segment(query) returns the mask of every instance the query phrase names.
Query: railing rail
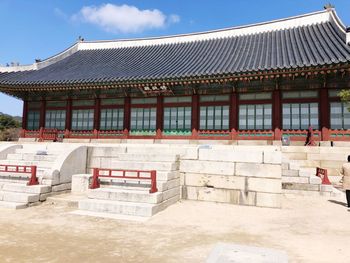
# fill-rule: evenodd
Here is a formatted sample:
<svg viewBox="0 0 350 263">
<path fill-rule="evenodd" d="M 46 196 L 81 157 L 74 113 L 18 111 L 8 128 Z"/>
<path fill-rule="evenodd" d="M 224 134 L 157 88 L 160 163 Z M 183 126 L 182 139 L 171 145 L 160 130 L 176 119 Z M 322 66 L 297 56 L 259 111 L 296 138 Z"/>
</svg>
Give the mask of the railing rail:
<svg viewBox="0 0 350 263">
<path fill-rule="evenodd" d="M 116 179 L 129 180 L 139 180 L 137 181 L 150 180 L 151 182 L 151 187 L 149 192 L 154 193 L 158 191 L 157 189 L 156 182 L 156 171 L 154 170 L 149 171 L 135 170 L 119 170 L 111 169 L 93 168 L 93 174 L 92 181 L 90 187 L 90 189 L 95 189 L 100 187 L 100 178 Z M 136 176 L 128 175 L 129 173 L 136 174 Z M 115 173 L 120 173 L 123 175 L 115 175 Z M 149 176 L 145 176 L 145 174 L 149 174 Z"/>
<path fill-rule="evenodd" d="M 38 179 L 36 175 L 37 171 L 37 166 L 30 166 L 14 165 L 0 164 L 0 173 L 6 172 L 7 173 L 13 173 L 30 174 L 30 178 L 28 183 L 26 184 L 30 186 L 33 185 L 37 185 L 39 184 Z"/>
</svg>

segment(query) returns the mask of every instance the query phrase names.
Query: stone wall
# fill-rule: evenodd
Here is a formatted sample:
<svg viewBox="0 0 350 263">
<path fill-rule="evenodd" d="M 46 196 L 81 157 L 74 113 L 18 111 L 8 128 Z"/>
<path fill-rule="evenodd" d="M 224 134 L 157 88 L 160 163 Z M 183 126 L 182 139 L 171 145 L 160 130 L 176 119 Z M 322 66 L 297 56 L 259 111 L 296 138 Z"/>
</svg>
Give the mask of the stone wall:
<svg viewBox="0 0 350 263">
<path fill-rule="evenodd" d="M 180 157 L 179 164 L 179 168 L 181 180 L 181 197 L 184 199 L 219 202 L 266 207 L 281 207 L 281 153 L 278 146 L 247 146 L 225 145 L 207 145 L 151 144 L 120 144 L 111 147 L 95 146 L 89 147 L 88 154 L 87 171 L 91 173 L 91 168 L 96 167 L 118 169 L 121 165 L 127 167 L 137 169 L 150 169 L 152 164 L 153 169 L 160 170 L 164 170 L 163 166 L 168 164 L 166 162 L 160 163 L 152 158 L 153 154 L 158 160 L 161 155 L 167 156 L 176 154 Z"/>
<path fill-rule="evenodd" d="M 281 152 L 275 147 L 249 147 L 210 146 L 206 147 L 199 147 L 198 152 L 198 158 L 194 160 L 181 159 L 180 164 L 180 173 L 182 189 L 182 198 L 192 200 L 211 201 L 236 204 L 266 207 L 281 207 Z"/>
</svg>

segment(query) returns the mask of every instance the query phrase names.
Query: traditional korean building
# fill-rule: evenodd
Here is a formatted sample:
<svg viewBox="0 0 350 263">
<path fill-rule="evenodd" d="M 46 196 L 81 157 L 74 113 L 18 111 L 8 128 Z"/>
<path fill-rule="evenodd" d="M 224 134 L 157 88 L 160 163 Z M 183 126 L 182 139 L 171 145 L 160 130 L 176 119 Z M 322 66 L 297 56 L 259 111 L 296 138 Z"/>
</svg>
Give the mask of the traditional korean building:
<svg viewBox="0 0 350 263">
<path fill-rule="evenodd" d="M 79 41 L 61 53 L 32 65 L 0 68 L 0 91 L 24 100 L 22 137 L 63 136 L 67 138 L 138 138 L 179 139 L 229 139 L 280 140 L 282 136 L 289 136 L 291 140 L 305 140 L 307 129 L 312 125 L 317 140 L 350 140 L 350 114 L 337 95 L 340 89 L 350 89 L 350 32 L 341 21 L 332 7 L 322 11 L 269 22 L 200 33 L 142 39 L 103 41 Z"/>
</svg>

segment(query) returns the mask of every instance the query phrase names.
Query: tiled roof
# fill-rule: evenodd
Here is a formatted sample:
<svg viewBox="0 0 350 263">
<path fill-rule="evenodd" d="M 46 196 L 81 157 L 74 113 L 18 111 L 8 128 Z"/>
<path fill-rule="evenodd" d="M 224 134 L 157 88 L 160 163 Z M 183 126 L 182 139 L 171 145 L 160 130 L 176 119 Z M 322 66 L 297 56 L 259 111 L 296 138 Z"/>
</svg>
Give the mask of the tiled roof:
<svg viewBox="0 0 350 263">
<path fill-rule="evenodd" d="M 324 21 L 299 25 L 267 31 L 257 29 L 255 34 L 251 29 L 248 34 L 220 34 L 213 38 L 191 39 L 187 41 L 172 41 L 143 45 L 130 45 L 102 48 L 98 45 L 93 48 L 79 48 L 67 56 L 39 69 L 18 72 L 0 73 L 0 84 L 7 85 L 63 84 L 67 83 L 139 81 L 183 78 L 187 77 L 210 76 L 221 74 L 231 74 L 271 70 L 297 68 L 326 65 L 350 62 L 350 47 L 346 42 L 346 32 L 342 31 L 335 19 Z"/>
</svg>

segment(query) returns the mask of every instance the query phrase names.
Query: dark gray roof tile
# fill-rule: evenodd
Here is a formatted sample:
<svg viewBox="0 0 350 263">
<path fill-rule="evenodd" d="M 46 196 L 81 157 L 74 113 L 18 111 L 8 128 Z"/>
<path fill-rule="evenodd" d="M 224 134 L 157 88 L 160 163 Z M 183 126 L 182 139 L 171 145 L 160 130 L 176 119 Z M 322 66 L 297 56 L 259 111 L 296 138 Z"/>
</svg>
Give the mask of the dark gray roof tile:
<svg viewBox="0 0 350 263">
<path fill-rule="evenodd" d="M 7 73 L 0 73 L 0 84 L 14 85 L 19 84 L 33 85 L 38 84 L 56 84 L 86 82 L 129 81 L 137 81 L 155 79 L 171 79 L 185 77 L 207 76 L 219 74 L 231 74 L 264 70 L 272 70 L 324 65 L 333 63 L 350 62 L 350 47 L 345 42 L 336 26 L 331 22 L 274 31 L 239 36 L 197 41 L 146 46 L 89 50 L 81 50 L 74 53 L 65 58 L 39 70 Z"/>
</svg>

